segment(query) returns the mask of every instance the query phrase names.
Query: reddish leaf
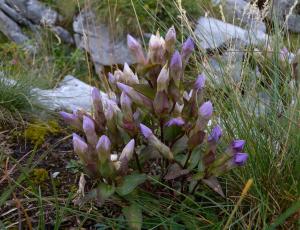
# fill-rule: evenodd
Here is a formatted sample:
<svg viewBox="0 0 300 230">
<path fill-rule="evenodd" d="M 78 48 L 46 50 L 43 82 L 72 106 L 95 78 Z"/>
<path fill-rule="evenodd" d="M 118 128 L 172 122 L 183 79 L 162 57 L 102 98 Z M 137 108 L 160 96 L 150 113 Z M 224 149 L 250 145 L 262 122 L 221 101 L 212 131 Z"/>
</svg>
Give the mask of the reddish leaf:
<svg viewBox="0 0 300 230">
<path fill-rule="evenodd" d="M 167 173 L 165 177 L 163 178 L 166 180 L 172 180 L 177 178 L 181 176 L 187 175 L 189 172 L 189 170 L 187 169 L 181 169 L 181 167 L 177 164 L 172 164 L 169 168 Z"/>
<path fill-rule="evenodd" d="M 211 188 L 217 193 L 223 197 L 225 197 L 225 196 L 222 190 L 221 186 L 218 181 L 216 177 L 212 176 L 210 178 L 206 179 L 202 179 L 202 182 Z"/>
<path fill-rule="evenodd" d="M 214 151 L 210 150 L 208 153 L 203 156 L 203 162 L 206 168 L 214 162 L 216 158 L 215 153 Z"/>
<path fill-rule="evenodd" d="M 190 137 L 188 141 L 188 145 L 189 149 L 194 149 L 194 148 L 202 143 L 203 143 L 205 136 L 206 135 L 205 132 L 201 131 L 198 131 L 198 132 L 194 134 Z"/>
</svg>

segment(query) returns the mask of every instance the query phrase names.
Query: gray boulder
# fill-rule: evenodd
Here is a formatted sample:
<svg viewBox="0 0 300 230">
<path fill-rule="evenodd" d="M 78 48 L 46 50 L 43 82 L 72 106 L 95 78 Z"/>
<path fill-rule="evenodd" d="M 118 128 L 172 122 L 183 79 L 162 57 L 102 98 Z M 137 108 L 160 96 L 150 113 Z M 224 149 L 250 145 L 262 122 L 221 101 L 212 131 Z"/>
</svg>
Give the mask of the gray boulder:
<svg viewBox="0 0 300 230">
<path fill-rule="evenodd" d="M 90 54 L 91 58 L 95 65 L 96 69 L 100 70 L 102 66 L 108 66 L 116 64 L 124 64 L 126 61 L 129 65 L 135 62 L 127 46 L 125 38 L 115 38 L 113 34 L 106 25 L 97 22 L 95 14 L 91 11 L 87 10 L 83 10 L 77 17 L 73 23 L 73 29 L 76 34 L 75 36 L 75 40 L 77 47 L 84 49 Z"/>
<path fill-rule="evenodd" d="M 258 30 L 264 32 L 266 32 L 266 26 L 261 15 L 261 13 L 259 9 L 255 5 L 249 4 L 251 3 L 243 0 L 224 0 L 223 2 L 222 0 L 223 11 L 225 15 L 226 19 L 226 21 L 240 26 L 244 28 L 254 32 Z"/>
<path fill-rule="evenodd" d="M 201 17 L 198 21 L 195 31 L 196 36 L 200 39 L 200 46 L 204 49 L 215 49 L 220 47 L 225 44 L 225 45 L 229 45 L 233 44 L 238 41 L 240 44 L 247 45 L 254 45 L 256 46 L 261 44 L 264 45 L 268 39 L 268 35 L 263 32 L 259 30 L 255 31 L 246 30 L 238 26 L 233 25 L 219 20 L 214 18 Z"/>
<path fill-rule="evenodd" d="M 28 42 L 29 38 L 25 35 L 23 33 L 21 29 L 17 23 L 12 20 L 4 13 L 0 10 L 0 31 L 5 35 L 11 40 L 18 44 L 23 44 L 27 42 Z"/>
<path fill-rule="evenodd" d="M 5 0 L 5 1 L 9 6 L 13 8 L 21 15 L 25 18 L 29 19 L 31 21 L 36 24 L 43 24 L 48 26 L 52 26 L 56 24 L 60 17 L 59 17 L 58 13 L 40 2 L 36 0 Z"/>
<path fill-rule="evenodd" d="M 293 32 L 300 33 L 300 1 L 298 0 L 273 0 L 273 5 L 272 9 L 273 9 L 270 13 L 270 18 L 271 16 L 273 20 L 279 20 L 279 22 L 289 30 Z"/>
<path fill-rule="evenodd" d="M 228 51 L 222 55 L 216 55 L 208 59 L 208 61 L 204 64 L 205 68 L 206 75 L 210 77 L 210 80 L 214 81 L 213 82 L 213 84 L 216 88 L 224 86 L 223 80 L 224 81 L 231 81 L 237 83 L 241 81 L 242 68 L 243 62 L 243 57 L 244 53 L 242 51 L 236 52 L 237 51 L 230 52 L 232 51 Z"/>
<path fill-rule="evenodd" d="M 50 30 L 57 34 L 58 38 L 59 36 L 62 41 L 69 43 L 73 43 L 73 38 L 68 31 L 57 25 L 57 23 L 61 21 L 61 17 L 58 13 L 37 0 L 0 0 L 0 30 L 10 39 L 18 44 L 22 44 L 26 43 L 29 39 L 22 31 L 19 25 L 29 27 L 32 31 L 37 32 L 41 25 L 50 28 Z M 38 35 L 38 33 L 35 34 Z"/>
</svg>

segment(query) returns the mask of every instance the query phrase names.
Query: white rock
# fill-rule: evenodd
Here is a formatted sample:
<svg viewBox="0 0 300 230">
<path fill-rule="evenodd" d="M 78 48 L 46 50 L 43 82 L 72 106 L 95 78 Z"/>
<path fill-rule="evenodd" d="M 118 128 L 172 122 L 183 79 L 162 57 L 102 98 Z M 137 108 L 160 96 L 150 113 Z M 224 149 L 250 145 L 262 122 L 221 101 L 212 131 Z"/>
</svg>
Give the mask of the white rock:
<svg viewBox="0 0 300 230">
<path fill-rule="evenodd" d="M 195 31 L 195 33 L 200 40 L 200 46 L 204 49 L 215 49 L 225 44 L 231 44 L 234 40 L 239 40 L 245 45 L 250 45 L 250 44 L 254 45 L 265 44 L 268 39 L 268 35 L 261 31 L 257 31 L 255 32 L 246 30 L 234 25 L 212 18 L 201 17 L 198 21 Z"/>
<path fill-rule="evenodd" d="M 93 87 L 81 81 L 70 75 L 68 75 L 62 81 L 57 88 L 49 90 L 33 89 L 34 92 L 38 95 L 38 99 L 41 104 L 52 110 L 64 109 L 69 110 L 73 110 L 81 108 L 87 111 L 91 111 L 92 105 L 91 96 L 91 92 Z M 101 92 L 100 90 L 104 106 L 104 109 L 106 109 L 108 104 L 111 104 L 115 110 L 120 110 L 114 100 L 109 99 L 107 93 Z"/>
</svg>

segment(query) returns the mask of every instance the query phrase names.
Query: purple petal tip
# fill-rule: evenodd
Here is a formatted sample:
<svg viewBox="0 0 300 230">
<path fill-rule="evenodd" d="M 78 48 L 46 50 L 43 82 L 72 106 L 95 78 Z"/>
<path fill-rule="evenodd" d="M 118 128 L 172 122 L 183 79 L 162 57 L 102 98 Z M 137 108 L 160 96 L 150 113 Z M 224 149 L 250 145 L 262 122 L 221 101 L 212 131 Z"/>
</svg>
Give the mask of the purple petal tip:
<svg viewBox="0 0 300 230">
<path fill-rule="evenodd" d="M 95 130 L 95 126 L 94 122 L 91 118 L 87 116 L 83 116 L 83 123 L 82 127 L 83 125 L 83 130 Z"/>
<path fill-rule="evenodd" d="M 177 51 L 176 50 L 172 56 L 170 66 L 172 67 L 177 66 L 181 67 L 182 65 L 182 61 L 180 53 Z"/>
<path fill-rule="evenodd" d="M 206 86 L 205 85 L 206 78 L 204 74 L 200 74 L 197 78 L 195 82 L 195 85 L 194 86 L 196 90 L 202 89 Z"/>
<path fill-rule="evenodd" d="M 169 120 L 166 124 L 167 127 L 174 126 L 174 125 L 177 126 L 183 126 L 185 123 L 185 121 L 180 117 L 176 118 L 173 118 Z"/>
<path fill-rule="evenodd" d="M 145 138 L 149 138 L 153 133 L 152 133 L 151 129 L 146 126 L 142 124 L 140 124 L 140 128 L 142 133 Z"/>
<path fill-rule="evenodd" d="M 208 136 L 208 141 L 217 143 L 221 137 L 222 135 L 222 130 L 220 126 L 218 125 L 214 127 L 209 137 Z"/>
<path fill-rule="evenodd" d="M 200 114 L 203 118 L 208 119 L 212 116 L 213 111 L 213 107 L 211 102 L 210 101 L 206 101 L 208 102 L 203 103 L 200 108 L 199 111 Z"/>
<path fill-rule="evenodd" d="M 122 83 L 118 82 L 117 81 L 117 85 L 120 90 L 126 92 L 127 93 L 130 89 L 130 87 Z"/>
<path fill-rule="evenodd" d="M 110 147 L 111 147 L 111 143 L 109 139 L 106 135 L 102 135 L 99 139 L 98 143 L 97 144 L 96 149 L 100 149 L 101 148 L 107 151 L 109 151 Z"/>
<path fill-rule="evenodd" d="M 99 91 L 100 90 L 95 87 L 93 87 L 92 92 L 92 97 L 93 101 L 97 101 L 101 100 L 101 96 Z"/>
<path fill-rule="evenodd" d="M 234 140 L 231 144 L 232 149 L 236 152 L 241 152 L 243 149 L 246 142 L 245 140 Z"/>
<path fill-rule="evenodd" d="M 182 49 L 184 50 L 193 51 L 194 50 L 194 46 L 195 46 L 194 42 L 190 36 L 184 43 Z"/>
<path fill-rule="evenodd" d="M 246 153 L 237 153 L 234 155 L 234 159 L 233 159 L 235 164 L 239 166 L 242 166 L 246 164 L 248 158 L 248 154 Z"/>
</svg>

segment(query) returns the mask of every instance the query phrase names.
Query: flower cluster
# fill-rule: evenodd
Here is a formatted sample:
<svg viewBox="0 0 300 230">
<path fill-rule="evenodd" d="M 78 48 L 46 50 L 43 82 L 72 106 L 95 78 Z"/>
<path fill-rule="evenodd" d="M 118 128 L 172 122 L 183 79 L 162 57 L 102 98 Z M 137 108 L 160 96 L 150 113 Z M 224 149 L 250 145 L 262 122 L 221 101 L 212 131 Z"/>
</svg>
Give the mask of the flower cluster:
<svg viewBox="0 0 300 230">
<path fill-rule="evenodd" d="M 159 178 L 166 183 L 173 182 L 179 179 L 183 191 L 196 191 L 199 180 L 203 182 L 220 194 L 224 196 L 216 177 L 238 166 L 242 166 L 246 163 L 248 156 L 243 150 L 246 141 L 240 140 L 234 140 L 224 152 L 217 154 L 218 145 L 222 134 L 221 126 L 217 125 L 208 133 L 208 123 L 212 119 L 213 111 L 212 102 L 204 99 L 205 81 L 205 74 L 200 74 L 189 88 L 185 79 L 185 68 L 188 64 L 195 47 L 193 40 L 189 38 L 183 43 L 180 50 L 176 50 L 176 33 L 173 27 L 168 30 L 165 39 L 158 34 L 151 36 L 147 53 L 146 55 L 140 43 L 128 34 L 127 40 L 129 48 L 137 60 L 137 64 L 133 71 L 125 62 L 123 70 L 117 70 L 103 79 L 103 85 L 112 103 L 105 107 L 99 89 L 93 88 L 92 97 L 94 107 L 92 115 L 80 110 L 72 113 L 61 112 L 62 117 L 71 125 L 84 132 L 85 139 L 73 133 L 74 152 L 78 155 L 88 174 L 92 177 L 101 178 L 101 183 L 111 186 L 120 193 L 131 177 L 143 176 L 139 183 L 135 183 L 135 187 L 144 181 L 146 175 L 150 175 L 153 171 L 151 167 L 161 168 Z"/>
</svg>

